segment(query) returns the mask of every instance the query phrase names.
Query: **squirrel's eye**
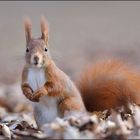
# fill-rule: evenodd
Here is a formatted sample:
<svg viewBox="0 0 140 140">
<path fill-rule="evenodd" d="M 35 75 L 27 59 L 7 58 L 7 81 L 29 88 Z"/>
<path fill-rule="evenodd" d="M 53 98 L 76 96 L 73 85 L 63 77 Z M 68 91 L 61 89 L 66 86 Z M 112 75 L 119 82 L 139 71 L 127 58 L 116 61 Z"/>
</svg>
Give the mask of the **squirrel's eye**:
<svg viewBox="0 0 140 140">
<path fill-rule="evenodd" d="M 29 52 L 29 49 L 27 47 L 26 52 Z"/>
<path fill-rule="evenodd" d="M 48 50 L 46 47 L 45 49 L 46 53 Z"/>
</svg>

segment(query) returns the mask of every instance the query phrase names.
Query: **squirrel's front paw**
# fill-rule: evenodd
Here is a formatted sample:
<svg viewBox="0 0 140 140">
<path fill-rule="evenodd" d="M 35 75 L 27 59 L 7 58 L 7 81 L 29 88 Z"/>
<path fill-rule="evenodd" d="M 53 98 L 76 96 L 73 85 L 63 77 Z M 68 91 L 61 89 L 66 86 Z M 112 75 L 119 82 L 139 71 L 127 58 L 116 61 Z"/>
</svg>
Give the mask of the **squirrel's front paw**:
<svg viewBox="0 0 140 140">
<path fill-rule="evenodd" d="M 35 92 L 33 95 L 32 100 L 37 101 L 38 102 L 41 96 L 42 98 L 43 95 L 47 95 L 47 91 L 46 91 L 45 87 L 42 87 L 40 88 L 36 91 Z"/>
<path fill-rule="evenodd" d="M 32 97 L 33 91 L 31 87 L 26 83 L 24 83 L 21 87 L 24 95 L 30 100 L 32 101 Z"/>
</svg>

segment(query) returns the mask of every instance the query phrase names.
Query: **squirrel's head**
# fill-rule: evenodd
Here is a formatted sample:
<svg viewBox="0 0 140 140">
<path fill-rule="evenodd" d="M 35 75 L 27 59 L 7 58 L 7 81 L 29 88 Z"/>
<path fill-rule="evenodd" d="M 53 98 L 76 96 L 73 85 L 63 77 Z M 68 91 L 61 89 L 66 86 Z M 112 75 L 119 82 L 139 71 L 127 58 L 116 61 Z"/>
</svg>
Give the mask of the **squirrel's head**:
<svg viewBox="0 0 140 140">
<path fill-rule="evenodd" d="M 31 29 L 31 22 L 29 18 L 25 18 L 24 24 L 25 28 L 26 44 L 26 53 L 25 57 L 26 61 L 27 64 L 33 67 L 39 67 L 37 68 L 45 67 L 49 64 L 51 59 L 50 56 L 48 46 L 48 26 L 47 22 L 44 17 L 41 17 L 41 32 L 42 34 L 40 38 L 32 38 Z"/>
</svg>

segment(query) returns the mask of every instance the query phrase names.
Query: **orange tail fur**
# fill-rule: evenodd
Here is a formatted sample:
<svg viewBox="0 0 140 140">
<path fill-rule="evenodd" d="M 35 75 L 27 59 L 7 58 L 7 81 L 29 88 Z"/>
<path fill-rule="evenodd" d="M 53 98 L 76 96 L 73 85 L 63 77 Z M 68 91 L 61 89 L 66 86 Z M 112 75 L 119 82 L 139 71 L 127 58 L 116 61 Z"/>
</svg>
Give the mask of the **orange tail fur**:
<svg viewBox="0 0 140 140">
<path fill-rule="evenodd" d="M 80 82 L 78 82 L 78 86 L 80 91 L 82 95 L 83 100 L 87 110 L 91 112 L 94 111 L 98 111 L 116 107 L 118 106 L 125 105 L 129 102 L 134 102 L 132 103 L 140 104 L 140 72 L 137 71 L 131 68 L 127 65 L 120 61 L 116 60 L 110 60 L 106 61 L 100 62 L 94 65 L 90 64 L 87 68 L 82 74 L 80 80 Z"/>
</svg>

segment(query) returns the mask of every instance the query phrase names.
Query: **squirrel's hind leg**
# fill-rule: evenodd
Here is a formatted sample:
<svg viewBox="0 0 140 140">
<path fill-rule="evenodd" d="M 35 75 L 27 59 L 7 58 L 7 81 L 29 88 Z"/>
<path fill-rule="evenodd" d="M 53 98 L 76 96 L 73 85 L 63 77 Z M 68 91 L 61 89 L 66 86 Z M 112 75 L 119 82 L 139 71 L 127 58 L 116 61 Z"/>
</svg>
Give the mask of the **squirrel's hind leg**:
<svg viewBox="0 0 140 140">
<path fill-rule="evenodd" d="M 68 112 L 74 113 L 72 112 L 81 112 L 85 110 L 84 105 L 79 101 L 78 100 L 76 97 L 68 97 L 64 99 L 60 102 L 58 107 L 60 111 L 62 114 L 62 116 L 66 116 L 64 115 Z"/>
</svg>

